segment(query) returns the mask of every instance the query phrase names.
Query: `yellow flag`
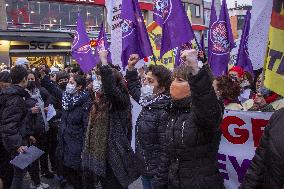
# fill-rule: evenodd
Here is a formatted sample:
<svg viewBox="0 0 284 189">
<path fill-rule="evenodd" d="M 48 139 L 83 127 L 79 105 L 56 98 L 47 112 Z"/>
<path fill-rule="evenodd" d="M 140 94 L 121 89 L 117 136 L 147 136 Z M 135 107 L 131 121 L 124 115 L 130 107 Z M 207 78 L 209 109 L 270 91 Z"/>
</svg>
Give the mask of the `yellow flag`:
<svg viewBox="0 0 284 189">
<path fill-rule="evenodd" d="M 150 57 L 150 64 L 155 64 L 155 59 L 157 65 L 162 65 L 169 69 L 173 69 L 174 67 L 175 60 L 174 51 L 172 50 L 166 53 L 162 58 L 161 60 L 160 55 L 161 44 L 162 34 L 162 28 L 154 22 L 152 22 L 147 28 L 147 29 L 152 47 L 153 49 L 154 56 Z"/>
<path fill-rule="evenodd" d="M 271 90 L 279 94 L 280 95 L 284 96 L 284 2 L 281 0 L 274 0 L 273 11 L 272 10 L 271 24 L 269 34 L 269 41 L 267 53 L 267 56 L 264 68 L 265 68 L 265 76 L 264 85 Z"/>
</svg>

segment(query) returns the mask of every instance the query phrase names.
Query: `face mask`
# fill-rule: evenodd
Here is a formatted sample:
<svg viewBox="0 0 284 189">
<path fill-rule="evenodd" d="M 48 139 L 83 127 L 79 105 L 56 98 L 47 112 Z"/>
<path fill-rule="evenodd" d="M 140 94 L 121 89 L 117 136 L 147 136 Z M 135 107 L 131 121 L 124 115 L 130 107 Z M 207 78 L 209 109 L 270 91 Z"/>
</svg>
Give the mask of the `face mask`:
<svg viewBox="0 0 284 189">
<path fill-rule="evenodd" d="M 243 88 L 248 87 L 250 86 L 250 82 L 247 80 L 243 80 L 241 84 L 242 89 Z"/>
<path fill-rule="evenodd" d="M 94 93 L 101 91 L 102 87 L 102 85 L 101 81 L 95 80 L 93 82 L 93 92 L 96 92 Z"/>
<path fill-rule="evenodd" d="M 30 90 L 32 90 L 36 88 L 36 86 L 35 81 L 28 81 L 27 89 Z"/>
<path fill-rule="evenodd" d="M 141 89 L 141 97 L 144 98 L 150 97 L 153 96 L 154 92 L 153 94 L 154 87 L 150 85 L 143 85 Z"/>
<path fill-rule="evenodd" d="M 70 84 L 68 83 L 66 87 L 66 92 L 71 94 L 75 92 L 76 85 L 72 84 Z"/>
<path fill-rule="evenodd" d="M 98 80 L 97 79 L 97 78 L 95 74 L 92 74 L 92 81 Z"/>
<path fill-rule="evenodd" d="M 170 91 L 171 97 L 175 100 L 180 100 L 190 96 L 190 88 L 188 83 L 186 82 L 180 83 L 173 81 L 170 87 Z"/>
<path fill-rule="evenodd" d="M 67 87 L 68 82 L 63 82 L 59 84 L 59 86 L 62 90 L 66 90 L 66 85 Z"/>
<path fill-rule="evenodd" d="M 233 80 L 231 81 L 237 82 L 238 81 L 238 77 L 233 75 L 228 76 Z"/>
</svg>

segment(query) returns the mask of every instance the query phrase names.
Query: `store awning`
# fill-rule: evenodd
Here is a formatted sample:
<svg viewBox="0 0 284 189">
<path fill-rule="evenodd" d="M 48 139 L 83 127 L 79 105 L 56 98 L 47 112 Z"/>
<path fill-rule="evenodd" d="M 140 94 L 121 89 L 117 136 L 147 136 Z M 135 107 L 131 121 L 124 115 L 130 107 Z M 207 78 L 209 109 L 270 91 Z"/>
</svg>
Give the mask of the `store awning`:
<svg viewBox="0 0 284 189">
<path fill-rule="evenodd" d="M 196 24 L 192 24 L 192 26 L 193 30 L 198 31 L 203 31 L 208 29 L 209 28 L 203 25 Z"/>
<path fill-rule="evenodd" d="M 62 32 L 58 32 L 38 31 L 6 31 L 0 30 L 0 40 L 17 41 L 33 41 L 52 42 L 72 42 L 73 39 L 70 33 Z"/>
</svg>

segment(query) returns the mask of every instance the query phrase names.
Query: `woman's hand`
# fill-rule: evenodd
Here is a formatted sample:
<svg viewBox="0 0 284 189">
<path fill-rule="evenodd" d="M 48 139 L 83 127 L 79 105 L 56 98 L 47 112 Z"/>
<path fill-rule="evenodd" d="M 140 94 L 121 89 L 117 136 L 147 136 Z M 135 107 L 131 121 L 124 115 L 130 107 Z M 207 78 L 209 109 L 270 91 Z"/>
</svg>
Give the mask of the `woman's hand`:
<svg viewBox="0 0 284 189">
<path fill-rule="evenodd" d="M 30 144 L 34 144 L 38 141 L 34 138 L 36 137 L 30 136 L 29 138 L 29 142 Z"/>
<path fill-rule="evenodd" d="M 185 50 L 181 52 L 181 58 L 186 66 L 189 67 L 190 71 L 192 75 L 197 75 L 200 69 L 199 70 L 198 63 L 198 52 L 196 50 L 192 49 L 190 50 Z"/>
<path fill-rule="evenodd" d="M 49 109 L 48 107 L 45 107 L 44 110 L 45 113 L 47 113 Z"/>
<path fill-rule="evenodd" d="M 139 59 L 139 55 L 137 54 L 134 54 L 130 55 L 130 56 L 128 60 L 128 70 L 131 71 L 134 69 L 136 64 L 138 63 Z"/>
<path fill-rule="evenodd" d="M 40 107 L 39 106 L 35 106 L 32 108 L 31 109 L 32 114 L 36 114 L 40 112 Z"/>
<path fill-rule="evenodd" d="M 106 50 L 102 50 L 104 51 L 100 51 L 99 54 L 100 59 L 103 65 L 108 65 L 107 59 L 108 53 L 108 51 Z"/>
</svg>

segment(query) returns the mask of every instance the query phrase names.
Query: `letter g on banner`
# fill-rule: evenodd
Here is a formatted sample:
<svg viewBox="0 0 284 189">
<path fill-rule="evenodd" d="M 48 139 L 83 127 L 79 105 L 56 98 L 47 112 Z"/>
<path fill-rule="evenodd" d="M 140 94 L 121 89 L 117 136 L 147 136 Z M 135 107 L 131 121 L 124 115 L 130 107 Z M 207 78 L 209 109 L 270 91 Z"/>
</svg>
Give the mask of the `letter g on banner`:
<svg viewBox="0 0 284 189">
<path fill-rule="evenodd" d="M 247 129 L 235 128 L 234 129 L 235 134 L 239 135 L 241 136 L 232 136 L 229 132 L 229 126 L 232 125 L 236 125 L 239 127 L 241 127 L 245 125 L 246 123 L 241 119 L 235 116 L 228 116 L 224 118 L 222 123 L 221 125 L 221 129 L 224 137 L 230 142 L 234 144 L 244 144 L 249 138 L 249 132 Z"/>
</svg>

